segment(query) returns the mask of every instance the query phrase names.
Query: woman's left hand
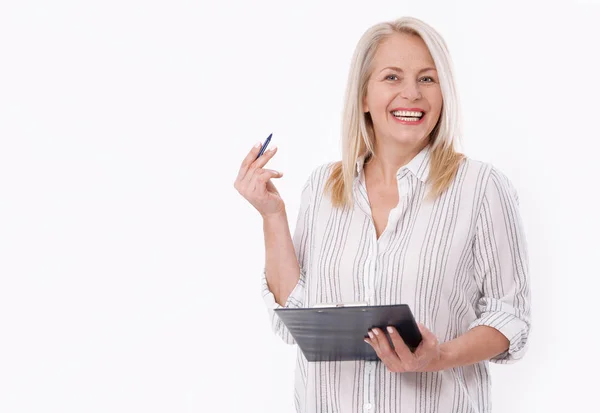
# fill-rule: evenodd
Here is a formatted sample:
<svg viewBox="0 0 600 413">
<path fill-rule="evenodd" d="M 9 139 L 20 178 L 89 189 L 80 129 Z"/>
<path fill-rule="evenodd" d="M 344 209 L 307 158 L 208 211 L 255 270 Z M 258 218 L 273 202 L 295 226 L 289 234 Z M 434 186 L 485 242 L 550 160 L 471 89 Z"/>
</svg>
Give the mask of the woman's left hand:
<svg viewBox="0 0 600 413">
<path fill-rule="evenodd" d="M 413 354 L 404 342 L 402 338 L 394 327 L 388 327 L 389 335 L 393 343 L 394 348 L 390 345 L 385 333 L 381 330 L 376 328 L 369 331 L 369 335 L 370 339 L 365 338 L 365 342 L 371 345 L 381 360 L 391 372 L 415 372 L 436 371 L 441 369 L 436 365 L 440 358 L 440 352 L 439 343 L 435 335 L 419 322 L 418 326 L 423 339 Z"/>
</svg>

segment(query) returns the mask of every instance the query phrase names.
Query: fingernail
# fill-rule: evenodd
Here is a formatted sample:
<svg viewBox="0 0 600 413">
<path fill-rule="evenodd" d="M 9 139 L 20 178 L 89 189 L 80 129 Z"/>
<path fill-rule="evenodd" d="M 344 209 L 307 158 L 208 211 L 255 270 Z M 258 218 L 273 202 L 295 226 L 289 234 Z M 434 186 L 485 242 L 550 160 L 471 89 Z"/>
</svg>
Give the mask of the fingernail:
<svg viewBox="0 0 600 413">
<path fill-rule="evenodd" d="M 393 333 L 393 331 L 392 327 L 389 327 L 388 325 L 387 330 L 389 333 Z"/>
<path fill-rule="evenodd" d="M 368 344 L 370 344 L 370 342 L 366 339 L 364 339 L 364 342 Z"/>
<path fill-rule="evenodd" d="M 271 147 L 270 150 L 272 152 L 273 152 L 277 149 L 277 145 L 275 145 Z"/>
<path fill-rule="evenodd" d="M 256 148 L 260 148 L 262 144 L 260 141 L 253 147 Z"/>
<path fill-rule="evenodd" d="M 373 331 L 375 335 L 379 335 L 379 333 L 377 329 L 373 330 Z"/>
<path fill-rule="evenodd" d="M 369 331 L 368 334 L 371 339 L 375 338 L 374 337 L 371 331 Z"/>
</svg>

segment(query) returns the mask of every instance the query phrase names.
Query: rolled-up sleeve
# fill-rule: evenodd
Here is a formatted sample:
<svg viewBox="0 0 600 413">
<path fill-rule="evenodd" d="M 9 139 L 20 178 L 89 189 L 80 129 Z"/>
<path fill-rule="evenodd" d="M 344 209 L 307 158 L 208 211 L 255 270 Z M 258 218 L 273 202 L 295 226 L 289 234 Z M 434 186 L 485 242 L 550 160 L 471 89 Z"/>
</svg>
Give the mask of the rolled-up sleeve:
<svg viewBox="0 0 600 413">
<path fill-rule="evenodd" d="M 469 325 L 469 329 L 482 325 L 494 328 L 501 332 L 510 342 L 508 350 L 491 359 L 490 361 L 503 364 L 513 363 L 523 357 L 526 351 L 530 326 L 530 296 L 527 246 L 522 223 L 518 208 L 518 199 L 516 191 L 506 176 L 492 166 L 477 221 L 474 243 L 474 272 L 480 287 L 481 294 L 476 307 L 477 318 Z"/>
<path fill-rule="evenodd" d="M 305 287 L 307 276 L 308 261 L 310 252 L 311 224 L 312 175 L 306 182 L 302 190 L 300 206 L 293 235 L 293 242 L 300 269 L 300 276 L 297 284 L 288 297 L 286 302 L 283 308 L 300 308 L 304 306 L 305 298 Z M 274 309 L 282 308 L 280 304 L 276 302 L 275 297 L 269 288 L 266 277 L 266 273 L 263 268 L 262 277 L 262 295 L 268 311 L 273 331 L 279 336 L 288 344 L 297 344 L 288 329 L 278 316 Z"/>
</svg>

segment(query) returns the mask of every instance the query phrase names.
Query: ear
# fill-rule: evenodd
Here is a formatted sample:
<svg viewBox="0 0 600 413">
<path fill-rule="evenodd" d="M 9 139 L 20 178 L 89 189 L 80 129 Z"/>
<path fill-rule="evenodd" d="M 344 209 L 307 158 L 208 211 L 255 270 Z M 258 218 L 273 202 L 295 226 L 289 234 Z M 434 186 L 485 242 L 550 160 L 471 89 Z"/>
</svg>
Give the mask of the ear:
<svg viewBox="0 0 600 413">
<path fill-rule="evenodd" d="M 368 113 L 369 111 L 368 105 L 367 103 L 367 99 L 366 94 L 363 98 L 363 111 L 364 113 Z"/>
</svg>

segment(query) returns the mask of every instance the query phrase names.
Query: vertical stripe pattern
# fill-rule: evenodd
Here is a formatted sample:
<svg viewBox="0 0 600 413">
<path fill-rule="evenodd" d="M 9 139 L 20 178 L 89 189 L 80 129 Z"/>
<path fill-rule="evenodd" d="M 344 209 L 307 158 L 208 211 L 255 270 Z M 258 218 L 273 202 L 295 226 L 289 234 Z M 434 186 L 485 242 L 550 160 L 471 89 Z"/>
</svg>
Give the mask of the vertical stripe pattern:
<svg viewBox="0 0 600 413">
<path fill-rule="evenodd" d="M 323 164 L 312 172 L 303 189 L 293 240 L 301 270 L 300 279 L 284 306 L 289 308 L 310 307 L 316 304 L 365 301 L 370 305 L 408 303 L 417 321 L 427 326 L 442 342 L 449 341 L 482 324 L 498 330 L 510 340 L 509 350 L 493 358 L 492 362 L 507 364 L 517 361 L 526 352 L 530 323 L 530 298 L 526 241 L 518 208 L 518 197 L 509 179 L 492 165 L 468 158 L 463 161 L 454 180 L 446 191 L 434 201 L 425 200 L 431 148 L 426 147 L 397 173 L 399 203 L 391 212 L 384 232 L 377 239 L 364 178 L 363 159 L 359 159 L 353 188 L 355 207 L 343 211 L 333 208 L 323 189 L 333 164 Z M 438 372 L 420 373 L 391 373 L 380 361 L 308 362 L 298 348 L 293 398 L 290 403 L 298 413 L 394 413 L 405 412 L 428 413 L 456 412 L 465 413 L 486 413 L 491 411 L 489 361 Z M 294 345 L 295 340 L 273 310 L 280 307 L 269 290 L 263 270 L 262 291 L 273 330 L 286 343 Z"/>
</svg>

